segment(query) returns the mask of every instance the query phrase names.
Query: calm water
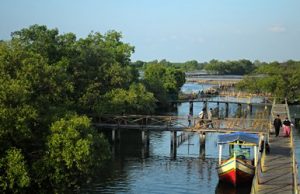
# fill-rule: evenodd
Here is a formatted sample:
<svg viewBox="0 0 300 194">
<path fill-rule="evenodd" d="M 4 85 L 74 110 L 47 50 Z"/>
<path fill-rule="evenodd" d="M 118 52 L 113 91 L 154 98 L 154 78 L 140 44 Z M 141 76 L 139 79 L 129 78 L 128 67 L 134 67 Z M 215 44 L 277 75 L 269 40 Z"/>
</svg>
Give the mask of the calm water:
<svg viewBox="0 0 300 194">
<path fill-rule="evenodd" d="M 114 153 L 114 158 L 99 174 L 99 178 L 93 182 L 83 187 L 79 193 L 155 193 L 159 194 L 166 193 L 203 193 L 232 194 L 236 193 L 245 194 L 250 193 L 251 185 L 245 186 L 241 188 L 235 188 L 219 183 L 216 168 L 218 160 L 217 137 L 217 133 L 207 133 L 206 138 L 205 146 L 200 146 L 198 133 L 191 134 L 191 139 L 177 148 L 177 156 L 174 160 L 170 155 L 170 132 L 149 132 L 150 142 L 148 149 L 141 145 L 141 133 L 130 131 L 123 131 L 121 134 L 121 139 L 120 143 L 113 147 Z M 182 103 L 178 108 L 177 112 L 172 114 L 183 115 L 187 115 L 188 111 L 188 103 Z M 185 84 L 183 90 L 189 91 L 198 90 L 203 87 L 196 84 Z M 202 103 L 194 103 L 194 116 L 202 109 Z M 237 107 L 235 105 L 230 105 L 229 115 L 234 117 Z M 300 134 L 296 133 L 297 139 L 298 145 L 300 145 Z M 298 161 L 300 161 L 300 146 L 298 146 Z M 211 104 L 209 106 L 213 108 L 217 105 Z M 253 109 L 254 112 L 259 110 Z"/>
</svg>

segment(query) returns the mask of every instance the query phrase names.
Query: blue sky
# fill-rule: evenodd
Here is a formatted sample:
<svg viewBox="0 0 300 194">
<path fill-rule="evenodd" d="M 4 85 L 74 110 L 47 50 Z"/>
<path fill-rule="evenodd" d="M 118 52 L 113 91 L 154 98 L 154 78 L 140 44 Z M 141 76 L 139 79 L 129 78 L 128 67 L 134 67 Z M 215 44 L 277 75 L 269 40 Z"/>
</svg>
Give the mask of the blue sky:
<svg viewBox="0 0 300 194">
<path fill-rule="evenodd" d="M 123 35 L 123 41 L 135 46 L 135 52 L 132 56 L 132 60 L 142 60 L 147 61 L 157 59 L 165 59 L 175 62 L 181 62 L 194 59 L 200 62 L 208 61 L 212 59 L 225 60 L 235 60 L 244 58 L 249 60 L 274 61 L 285 61 L 289 59 L 300 60 L 300 0 L 294 0 L 105 0 L 0 0 L 0 39 L 9 39 L 12 32 L 34 24 L 41 24 L 46 25 L 50 28 L 58 28 L 61 33 L 74 32 L 78 38 L 87 36 L 92 31 L 104 33 L 110 30 L 120 31 Z"/>
</svg>

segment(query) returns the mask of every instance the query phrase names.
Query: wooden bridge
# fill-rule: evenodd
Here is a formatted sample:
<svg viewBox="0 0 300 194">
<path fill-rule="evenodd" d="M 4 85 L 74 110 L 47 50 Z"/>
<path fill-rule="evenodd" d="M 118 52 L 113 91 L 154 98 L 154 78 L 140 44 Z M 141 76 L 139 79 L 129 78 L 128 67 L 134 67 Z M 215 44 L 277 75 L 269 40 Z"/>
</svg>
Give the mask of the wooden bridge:
<svg viewBox="0 0 300 194">
<path fill-rule="evenodd" d="M 254 180 L 253 179 L 251 194 L 265 194 L 269 193 L 276 194 L 298 194 L 299 190 L 298 185 L 298 178 L 297 165 L 295 157 L 295 149 L 292 129 L 291 131 L 290 137 L 286 137 L 282 134 L 277 137 L 274 135 L 270 135 L 269 140 L 270 149 L 270 153 L 268 155 L 264 149 L 264 151 L 258 164 L 256 170 Z M 272 119 L 274 119 L 276 115 L 280 115 L 281 119 L 288 117 L 290 118 L 289 111 L 287 104 L 275 104 L 275 100 L 271 111 L 272 115 Z"/>
<path fill-rule="evenodd" d="M 227 133 L 239 131 L 243 131 L 252 133 L 267 134 L 269 131 L 271 124 L 268 119 L 262 119 L 265 118 L 264 113 L 256 114 L 256 119 L 234 118 L 217 119 L 217 117 L 211 121 L 203 119 L 201 126 L 198 117 L 193 117 L 190 125 L 186 117 L 182 116 L 161 116 L 139 115 L 121 115 L 123 116 L 106 115 L 95 117 L 93 121 L 94 126 L 103 130 L 111 130 L 111 137 L 112 142 L 117 142 L 120 138 L 121 130 L 136 130 L 141 132 L 141 135 L 143 147 L 142 155 L 145 155 L 144 147 L 145 145 L 146 151 L 149 146 L 149 131 L 170 131 L 171 136 L 170 140 L 171 156 L 172 158 L 176 158 L 177 147 L 181 145 L 190 138 L 193 134 L 198 133 L 200 142 L 200 155 L 205 158 L 205 133 Z"/>
<path fill-rule="evenodd" d="M 219 97 L 213 96 L 210 97 L 208 96 L 204 97 L 202 97 L 194 99 L 188 99 L 176 100 L 172 101 L 173 103 L 196 102 L 201 102 L 218 103 L 222 103 L 237 104 L 241 104 L 257 106 L 272 106 L 272 103 L 268 102 L 254 102 L 252 97 L 246 97 L 234 98 L 234 99 L 227 97 L 229 96 L 224 97 L 220 96 Z"/>
<path fill-rule="evenodd" d="M 283 137 L 282 133 L 279 138 L 269 134 L 273 128 L 272 123 L 275 115 L 279 114 L 282 119 L 287 116 L 290 118 L 288 106 L 287 104 L 275 104 L 274 100 L 271 111 L 271 118 L 269 118 L 269 112 L 265 111 L 256 115 L 254 119 L 238 118 L 212 119 L 212 121 L 204 120 L 204 124 L 199 125 L 199 118 L 193 117 L 191 123 L 188 122 L 187 117 L 179 116 L 126 115 L 114 116 L 116 115 L 105 115 L 94 117 L 93 124 L 102 129 L 112 131 L 112 142 L 117 137 L 116 132 L 120 134 L 120 130 L 138 130 L 142 132 L 142 142 L 147 145 L 149 142 L 146 135 L 148 131 L 171 131 L 171 156 L 175 158 L 176 156 L 176 148 L 189 138 L 189 134 L 185 134 L 185 132 L 196 132 L 200 134 L 200 147 L 201 149 L 205 148 L 205 133 L 213 132 L 226 133 L 237 131 L 242 131 L 267 135 L 267 140 L 270 146 L 271 153 L 267 154 L 265 148 L 257 165 L 251 191 L 252 194 L 259 194 L 274 193 L 283 194 L 293 193 L 298 194 L 298 174 L 295 153 L 295 149 L 292 130 L 290 137 Z M 210 127 L 212 123 L 214 127 Z M 177 132 L 181 132 L 178 136 Z"/>
<path fill-rule="evenodd" d="M 238 131 L 245 131 L 253 133 L 266 133 L 269 131 L 271 124 L 269 119 L 255 118 L 256 119 L 236 118 L 214 119 L 210 121 L 206 119 L 203 119 L 204 124 L 199 125 L 199 118 L 193 117 L 190 126 L 187 117 L 181 116 L 160 116 L 138 115 L 113 116 L 109 115 L 104 115 L 97 118 L 94 122 L 94 126 L 100 127 L 104 129 L 128 129 L 132 130 L 161 131 L 172 131 L 195 132 L 220 132 L 224 133 Z"/>
</svg>

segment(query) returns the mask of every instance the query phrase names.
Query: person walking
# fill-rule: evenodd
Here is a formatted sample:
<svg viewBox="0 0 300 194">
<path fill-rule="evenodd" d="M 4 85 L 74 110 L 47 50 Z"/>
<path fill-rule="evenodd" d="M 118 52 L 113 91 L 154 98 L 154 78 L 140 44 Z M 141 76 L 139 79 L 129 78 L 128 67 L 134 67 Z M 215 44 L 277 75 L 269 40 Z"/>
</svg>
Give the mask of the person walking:
<svg viewBox="0 0 300 194">
<path fill-rule="evenodd" d="M 289 137 L 290 136 L 291 126 L 292 124 L 289 120 L 287 116 L 283 122 L 283 129 L 285 136 L 285 137 Z"/>
<path fill-rule="evenodd" d="M 274 120 L 273 124 L 275 129 L 275 136 L 278 137 L 280 129 L 281 126 L 282 128 L 282 122 L 280 118 L 280 115 L 277 115 L 277 116 Z"/>
<path fill-rule="evenodd" d="M 210 108 L 207 112 L 208 122 L 207 127 L 209 127 L 211 125 L 212 128 L 214 128 L 212 121 L 212 108 Z"/>
<path fill-rule="evenodd" d="M 206 108 L 203 108 L 201 112 L 200 110 L 199 117 L 199 125 L 200 127 L 205 123 L 204 118 L 205 120 L 205 116 Z"/>
</svg>

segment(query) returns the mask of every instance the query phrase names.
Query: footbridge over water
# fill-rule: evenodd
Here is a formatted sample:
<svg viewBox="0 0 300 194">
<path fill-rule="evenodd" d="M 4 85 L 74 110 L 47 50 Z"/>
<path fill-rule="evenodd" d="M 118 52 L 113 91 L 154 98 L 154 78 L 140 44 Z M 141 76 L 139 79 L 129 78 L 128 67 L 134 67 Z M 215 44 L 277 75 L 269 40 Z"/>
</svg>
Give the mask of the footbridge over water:
<svg viewBox="0 0 300 194">
<path fill-rule="evenodd" d="M 201 150 L 205 147 L 205 133 L 228 133 L 238 131 L 243 131 L 252 133 L 265 134 L 269 132 L 271 124 L 269 119 L 264 119 L 266 115 L 261 114 L 256 114 L 255 119 L 241 118 L 230 118 L 220 119 L 214 118 L 210 121 L 206 119 L 202 119 L 200 125 L 199 118 L 193 117 L 189 124 L 187 117 L 181 116 L 165 116 L 143 115 L 105 115 L 94 117 L 93 123 L 95 127 L 105 130 L 111 131 L 111 142 L 118 142 L 121 137 L 121 131 L 126 130 L 135 130 L 141 132 L 142 144 L 149 147 L 149 131 L 169 131 L 171 136 L 170 140 L 171 156 L 175 158 L 176 156 L 176 149 L 186 141 L 188 141 L 191 136 L 195 134 L 199 134 Z"/>
<path fill-rule="evenodd" d="M 299 190 L 298 169 L 295 154 L 295 148 L 293 136 L 293 131 L 292 129 L 289 137 L 286 137 L 282 132 L 277 138 L 272 133 L 269 137 L 270 153 L 266 153 L 266 149 L 262 154 L 261 158 L 258 163 L 256 170 L 254 179 L 252 183 L 251 194 L 265 194 L 269 193 L 276 194 L 298 194 Z M 276 115 L 280 115 L 281 119 L 283 119 L 286 117 L 290 118 L 289 108 L 288 107 L 287 102 L 284 104 L 276 104 L 274 100 L 271 112 L 271 119 L 273 120 Z"/>
<path fill-rule="evenodd" d="M 271 148 L 268 155 L 265 148 L 257 165 L 251 191 L 252 194 L 278 193 L 293 193 L 298 194 L 298 174 L 293 135 L 292 130 L 290 137 L 284 137 L 282 133 L 279 137 L 275 137 L 271 132 L 273 128 L 272 121 L 278 113 L 282 119 L 286 116 L 290 118 L 289 110 L 287 103 L 283 104 L 276 104 L 275 101 L 272 105 L 271 114 L 267 111 L 257 114 L 254 119 L 244 118 L 231 118 L 219 119 L 214 117 L 212 121 L 204 120 L 203 125 L 199 125 L 199 118 L 193 117 L 189 124 L 187 117 L 179 116 L 166 116 L 144 115 L 110 115 L 94 116 L 93 125 L 104 130 L 111 130 L 112 142 L 116 142 L 120 137 L 120 130 L 136 130 L 141 132 L 142 144 L 149 148 L 149 131 L 169 131 L 171 135 L 170 142 L 171 156 L 176 158 L 176 148 L 190 138 L 190 134 L 198 133 L 200 141 L 200 151 L 204 149 L 205 156 L 205 133 L 228 133 L 236 131 L 243 131 L 253 133 L 264 134 Z"/>
</svg>

